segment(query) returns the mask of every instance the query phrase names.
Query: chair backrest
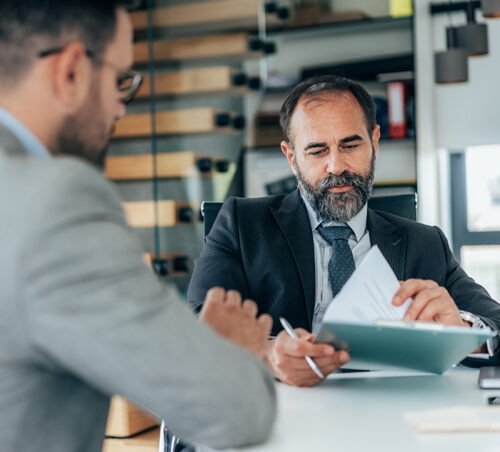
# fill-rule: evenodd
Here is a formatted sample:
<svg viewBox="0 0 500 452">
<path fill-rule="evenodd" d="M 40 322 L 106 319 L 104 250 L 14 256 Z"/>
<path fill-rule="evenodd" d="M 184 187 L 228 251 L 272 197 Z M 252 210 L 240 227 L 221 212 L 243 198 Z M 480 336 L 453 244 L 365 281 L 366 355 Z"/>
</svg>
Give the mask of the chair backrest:
<svg viewBox="0 0 500 452">
<path fill-rule="evenodd" d="M 416 220 L 417 206 L 417 194 L 385 195 L 374 196 L 369 200 L 368 205 L 371 208 L 375 210 L 379 210 L 413 220 Z M 214 222 L 223 203 L 219 202 L 204 201 L 201 206 L 201 210 L 204 220 L 204 237 L 206 238 L 211 229 Z"/>
<path fill-rule="evenodd" d="M 416 221 L 417 215 L 417 193 L 412 193 L 410 194 L 386 195 L 378 195 L 372 196 L 368 202 L 368 205 L 371 209 L 378 210 L 389 213 Z"/>
</svg>

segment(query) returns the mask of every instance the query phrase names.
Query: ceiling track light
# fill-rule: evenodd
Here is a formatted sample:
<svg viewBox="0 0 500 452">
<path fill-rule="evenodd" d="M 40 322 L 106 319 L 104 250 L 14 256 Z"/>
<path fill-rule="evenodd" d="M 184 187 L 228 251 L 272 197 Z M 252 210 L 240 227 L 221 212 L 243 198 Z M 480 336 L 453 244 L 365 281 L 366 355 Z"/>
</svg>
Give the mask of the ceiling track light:
<svg viewBox="0 0 500 452">
<path fill-rule="evenodd" d="M 482 12 L 484 17 L 487 18 L 500 18 L 500 0 L 482 0 L 481 5 Z"/>
<path fill-rule="evenodd" d="M 456 42 L 458 47 L 461 47 L 467 50 L 469 56 L 476 56 L 487 55 L 489 51 L 488 40 L 488 29 L 486 24 L 482 23 L 480 24 L 476 22 L 475 15 L 475 8 L 471 0 L 466 5 L 467 24 L 462 26 L 456 27 Z"/>
<path fill-rule="evenodd" d="M 435 79 L 436 83 L 441 84 L 460 83 L 468 81 L 468 54 L 466 50 L 457 46 L 456 27 L 448 27 L 446 30 L 447 50 L 443 52 L 435 52 Z"/>
</svg>

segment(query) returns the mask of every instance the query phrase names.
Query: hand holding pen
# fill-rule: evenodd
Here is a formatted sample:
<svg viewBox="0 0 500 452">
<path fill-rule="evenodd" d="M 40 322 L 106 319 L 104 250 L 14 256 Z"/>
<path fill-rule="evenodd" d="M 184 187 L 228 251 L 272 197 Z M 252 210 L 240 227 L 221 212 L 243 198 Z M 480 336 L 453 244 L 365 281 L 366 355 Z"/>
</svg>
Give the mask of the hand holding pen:
<svg viewBox="0 0 500 452">
<path fill-rule="evenodd" d="M 349 361 L 349 354 L 345 351 L 336 351 L 330 344 L 315 344 L 311 342 L 315 335 L 301 328 L 291 329 L 291 331 L 299 337 L 297 338 L 290 337 L 288 333 L 284 330 L 280 332 L 274 340 L 269 341 L 268 348 L 266 355 L 266 361 L 270 367 L 275 377 L 284 382 L 291 385 L 303 387 L 312 386 L 319 383 L 329 374 Z M 306 355 L 310 358 L 324 377 L 322 378 L 314 371 L 306 359 Z"/>
</svg>

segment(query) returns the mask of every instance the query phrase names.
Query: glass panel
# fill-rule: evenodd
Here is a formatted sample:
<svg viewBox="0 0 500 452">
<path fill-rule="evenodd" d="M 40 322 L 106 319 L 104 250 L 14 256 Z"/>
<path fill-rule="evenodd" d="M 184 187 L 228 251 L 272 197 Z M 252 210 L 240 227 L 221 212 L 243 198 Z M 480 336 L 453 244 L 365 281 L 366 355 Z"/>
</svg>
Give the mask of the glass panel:
<svg viewBox="0 0 500 452">
<path fill-rule="evenodd" d="M 497 300 L 500 300 L 500 244 L 493 246 L 463 246 L 461 249 L 461 259 L 462 265 L 469 275 L 488 290 L 491 296 Z"/>
<path fill-rule="evenodd" d="M 471 231 L 477 231 L 500 230 L 500 146 L 486 146 L 467 148 L 466 155 L 467 195 L 468 219 L 468 229 Z"/>
</svg>

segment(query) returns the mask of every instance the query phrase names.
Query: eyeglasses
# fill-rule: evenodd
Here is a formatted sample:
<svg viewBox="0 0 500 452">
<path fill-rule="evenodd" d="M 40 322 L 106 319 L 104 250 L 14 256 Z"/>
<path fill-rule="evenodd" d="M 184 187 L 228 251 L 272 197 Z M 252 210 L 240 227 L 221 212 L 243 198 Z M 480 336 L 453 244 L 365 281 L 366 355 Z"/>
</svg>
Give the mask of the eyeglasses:
<svg viewBox="0 0 500 452">
<path fill-rule="evenodd" d="M 144 78 L 143 74 L 132 70 L 122 71 L 114 64 L 103 60 L 96 55 L 93 51 L 86 49 L 86 56 L 94 62 L 98 64 L 107 65 L 115 69 L 121 73 L 117 79 L 117 87 L 120 93 L 120 101 L 125 104 L 131 102 L 138 91 L 142 83 Z M 54 54 L 61 53 L 64 49 L 64 47 L 59 47 L 42 51 L 38 53 L 38 58 L 44 58 Z"/>
</svg>

